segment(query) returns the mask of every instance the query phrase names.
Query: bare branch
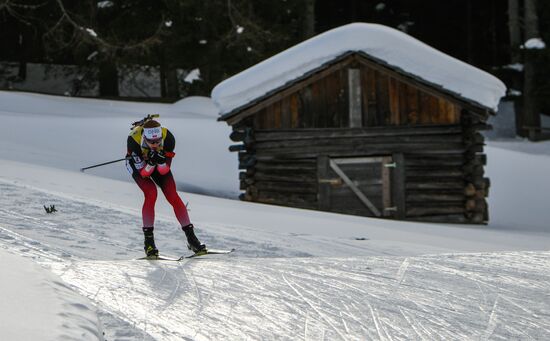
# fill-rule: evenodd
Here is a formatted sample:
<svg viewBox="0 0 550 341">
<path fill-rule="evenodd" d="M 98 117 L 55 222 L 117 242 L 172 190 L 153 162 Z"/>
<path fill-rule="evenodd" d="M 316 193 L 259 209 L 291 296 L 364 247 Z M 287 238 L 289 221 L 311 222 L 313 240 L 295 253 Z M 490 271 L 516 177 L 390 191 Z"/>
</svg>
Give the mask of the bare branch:
<svg viewBox="0 0 550 341">
<path fill-rule="evenodd" d="M 59 25 L 65 20 L 74 30 L 73 39 L 77 34 L 86 42 L 99 46 L 105 51 L 109 51 L 112 53 L 116 51 L 120 51 L 125 52 L 137 50 L 148 51 L 153 47 L 161 43 L 161 36 L 163 32 L 165 19 L 163 15 L 154 33 L 148 37 L 135 43 L 119 43 L 107 40 L 97 34 L 92 25 L 79 24 L 67 10 L 61 0 L 56 0 L 58 6 L 62 13 L 62 16 L 56 25 L 48 33 L 50 36 Z"/>
</svg>

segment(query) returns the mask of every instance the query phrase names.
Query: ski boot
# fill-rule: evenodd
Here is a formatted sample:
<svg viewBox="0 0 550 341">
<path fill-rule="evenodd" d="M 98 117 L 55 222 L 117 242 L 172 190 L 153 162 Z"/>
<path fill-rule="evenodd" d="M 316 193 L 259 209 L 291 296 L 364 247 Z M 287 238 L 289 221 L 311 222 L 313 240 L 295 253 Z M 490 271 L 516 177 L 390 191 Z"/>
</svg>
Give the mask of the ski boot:
<svg viewBox="0 0 550 341">
<path fill-rule="evenodd" d="M 151 227 L 145 227 L 143 228 L 144 236 L 144 250 L 148 258 L 157 258 L 158 256 L 159 252 L 155 245 L 153 230 L 155 228 Z"/>
<path fill-rule="evenodd" d="M 188 245 L 188 249 L 192 251 L 196 254 L 205 254 L 207 251 L 205 244 L 203 244 L 199 241 L 194 232 L 194 228 L 193 224 L 189 224 L 189 225 L 182 227 L 182 229 L 185 233 L 187 239 Z"/>
</svg>

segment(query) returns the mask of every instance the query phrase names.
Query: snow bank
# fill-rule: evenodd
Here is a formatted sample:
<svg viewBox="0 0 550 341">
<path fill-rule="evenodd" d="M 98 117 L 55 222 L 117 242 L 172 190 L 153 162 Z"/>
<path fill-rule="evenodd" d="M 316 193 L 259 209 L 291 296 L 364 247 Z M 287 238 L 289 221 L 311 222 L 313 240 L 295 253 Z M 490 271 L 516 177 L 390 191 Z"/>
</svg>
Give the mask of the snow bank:
<svg viewBox="0 0 550 341">
<path fill-rule="evenodd" d="M 351 51 L 363 52 L 429 82 L 456 93 L 469 100 L 496 111 L 499 100 L 505 93 L 506 87 L 500 80 L 485 72 L 439 51 L 398 30 L 378 24 L 353 23 L 323 33 L 276 55 L 220 83 L 213 90 L 211 96 L 222 115 L 230 112 L 254 100 L 319 67 L 325 63 L 344 53 Z"/>
<path fill-rule="evenodd" d="M 2 259 L 2 281 L 0 281 L 0 291 L 2 295 L 0 302 L 0 329 L 3 340 L 95 340 L 102 339 L 102 334 L 96 310 L 87 299 L 77 294 L 72 290 L 57 277 L 29 260 L 9 253 L 5 250 L 0 248 L 0 255 Z"/>
<path fill-rule="evenodd" d="M 197 113 L 209 117 L 217 118 L 218 114 L 218 110 L 217 108 L 209 97 L 197 96 L 190 96 L 178 101 L 173 104 L 175 111 L 183 113 Z"/>
<path fill-rule="evenodd" d="M 535 144 L 528 142 L 514 141 L 490 141 L 487 148 L 488 161 L 486 171 L 491 181 L 490 193 L 488 199 L 491 226 L 501 229 L 508 229 L 512 228 L 525 231 L 530 231 L 550 232 L 550 213 L 548 201 L 548 193 L 550 193 L 550 182 L 546 180 L 550 171 L 550 142 Z M 546 155 L 537 155 L 508 149 L 528 150 L 535 151 L 544 148 Z"/>
</svg>

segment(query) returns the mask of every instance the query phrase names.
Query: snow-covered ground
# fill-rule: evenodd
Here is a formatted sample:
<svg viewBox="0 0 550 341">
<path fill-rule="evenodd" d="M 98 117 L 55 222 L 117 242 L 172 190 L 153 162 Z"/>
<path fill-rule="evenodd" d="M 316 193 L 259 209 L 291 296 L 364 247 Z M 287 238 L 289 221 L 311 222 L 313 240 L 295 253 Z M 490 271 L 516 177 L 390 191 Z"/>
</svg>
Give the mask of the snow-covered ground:
<svg viewBox="0 0 550 341">
<path fill-rule="evenodd" d="M 198 99 L 191 110 L 181 109 L 184 104 L 164 105 L 91 100 L 4 92 L 0 92 L 0 117 L 4 129 L 0 137 L 0 250 L 7 262 L 0 266 L 4 275 L 0 290 L 11 298 L 0 303 L 0 324 L 3 334 L 14 340 L 42 339 L 173 340 L 355 340 L 528 339 L 545 340 L 550 338 L 550 216 L 549 205 L 550 144 L 511 140 L 489 142 L 487 174 L 491 179 L 490 207 L 491 219 L 489 226 L 473 226 L 398 222 L 233 201 L 238 185 L 236 154 L 227 152 L 229 129 L 208 113 L 208 99 Z M 152 262 L 133 260 L 142 255 L 141 210 L 142 195 L 120 162 L 82 174 L 78 168 L 123 156 L 129 124 L 154 111 L 177 137 L 175 173 L 179 187 L 219 197 L 180 192 L 201 239 L 214 248 L 237 248 L 234 254 L 174 262 Z M 162 253 L 174 256 L 186 253 L 184 237 L 166 201 L 161 196 L 157 202 L 156 239 Z M 47 214 L 42 205 L 55 205 L 59 212 Z"/>
</svg>

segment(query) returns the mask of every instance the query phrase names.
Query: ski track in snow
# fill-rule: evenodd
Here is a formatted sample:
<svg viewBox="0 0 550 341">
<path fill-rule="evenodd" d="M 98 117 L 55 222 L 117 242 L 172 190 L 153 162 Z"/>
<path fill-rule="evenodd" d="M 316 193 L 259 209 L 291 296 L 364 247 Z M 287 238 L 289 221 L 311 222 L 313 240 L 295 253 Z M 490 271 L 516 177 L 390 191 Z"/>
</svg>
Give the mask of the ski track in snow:
<svg viewBox="0 0 550 341">
<path fill-rule="evenodd" d="M 101 320 L 108 340 L 361 340 L 369 339 L 378 340 L 550 339 L 550 252 L 513 252 L 433 255 L 409 257 L 381 256 L 334 258 L 320 257 L 295 249 L 289 241 L 302 236 L 282 235 L 255 231 L 249 227 L 238 227 L 250 231 L 231 236 L 233 227 L 198 222 L 200 235 L 205 242 L 218 248 L 237 247 L 232 255 L 171 262 L 152 262 L 131 260 L 141 255 L 142 241 L 139 215 L 58 196 L 10 183 L 0 182 L 0 247 L 31 258 L 57 274 L 78 292 L 89 298 L 99 307 Z M 159 246 L 165 254 L 178 255 L 184 252 L 184 238 L 175 221 L 158 218 L 155 230 Z M 302 241 L 321 244 L 329 241 L 304 235 Z M 54 204 L 59 212 L 47 215 L 42 206 Z M 245 238 L 247 232 L 254 237 Z"/>
</svg>

